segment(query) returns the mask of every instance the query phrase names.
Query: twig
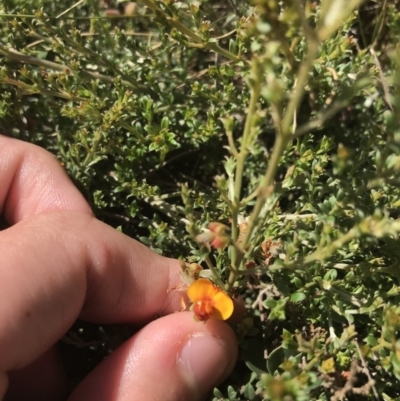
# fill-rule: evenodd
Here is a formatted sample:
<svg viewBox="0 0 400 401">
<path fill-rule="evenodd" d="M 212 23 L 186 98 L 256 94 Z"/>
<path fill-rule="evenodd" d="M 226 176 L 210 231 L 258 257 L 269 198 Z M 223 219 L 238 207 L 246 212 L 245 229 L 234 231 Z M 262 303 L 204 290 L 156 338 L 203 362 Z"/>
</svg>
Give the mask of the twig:
<svg viewBox="0 0 400 401">
<path fill-rule="evenodd" d="M 335 252 L 343 247 L 347 243 L 367 233 L 376 237 L 380 238 L 386 235 L 396 235 L 400 230 L 400 220 L 390 221 L 384 219 L 377 221 L 372 217 L 368 217 L 355 225 L 346 233 L 341 235 L 334 241 L 321 249 L 317 249 L 316 251 L 309 255 L 296 261 L 288 262 L 276 267 L 270 266 L 269 270 L 277 270 L 285 268 L 288 269 L 296 269 L 303 268 L 312 263 L 318 261 L 322 261 L 328 258 Z"/>
<path fill-rule="evenodd" d="M 273 183 L 277 169 L 279 164 L 279 160 L 283 152 L 290 137 L 290 127 L 297 109 L 303 96 L 308 77 L 309 71 L 311 69 L 318 46 L 317 42 L 310 43 L 307 56 L 300 68 L 297 84 L 295 89 L 294 89 L 283 119 L 282 124 L 279 130 L 271 157 L 269 161 L 266 173 L 259 186 L 259 194 L 255 205 L 253 211 L 250 215 L 248 229 L 243 241 L 242 248 L 247 248 L 258 219 L 259 214 L 264 204 L 265 200 L 273 191 Z"/>
<path fill-rule="evenodd" d="M 277 218 L 291 221 L 299 219 L 314 219 L 318 217 L 318 215 L 314 213 L 311 213 L 307 214 L 289 214 L 277 215 Z"/>
<path fill-rule="evenodd" d="M 64 15 L 66 14 L 73 9 L 78 6 L 86 0 L 79 0 L 79 1 L 64 11 L 55 18 L 58 19 Z"/>
<path fill-rule="evenodd" d="M 239 210 L 241 206 L 240 199 L 241 195 L 243 175 L 246 158 L 249 153 L 249 147 L 254 137 L 257 105 L 261 92 L 261 85 L 262 75 L 260 71 L 260 61 L 254 58 L 252 65 L 252 80 L 250 98 L 243 134 L 241 146 L 239 153 L 235 146 L 232 150 L 232 152 L 237 154 L 236 161 L 233 196 L 232 202 L 233 206 L 232 211 L 232 221 L 231 225 L 232 237 L 234 241 L 237 241 L 239 233 L 238 228 L 238 220 Z M 236 249 L 233 248 L 231 257 L 232 265 L 237 269 L 240 263 L 239 259 L 241 259 Z M 236 271 L 232 271 L 229 280 L 229 285 L 232 286 L 236 277 Z"/>
<path fill-rule="evenodd" d="M 67 74 L 73 74 L 73 73 L 96 80 L 97 79 L 101 81 L 109 83 L 114 84 L 114 78 L 97 73 L 85 70 L 77 71 L 72 70 L 71 68 L 65 65 L 42 59 L 37 58 L 32 56 L 23 54 L 12 48 L 7 48 L 0 45 L 0 54 L 2 54 L 10 60 L 17 61 L 26 64 L 30 64 L 39 66 L 47 69 L 52 70 L 63 72 Z M 138 84 L 134 84 L 128 81 L 122 79 L 121 83 L 131 89 L 149 89 L 142 85 Z"/>
<path fill-rule="evenodd" d="M 338 99 L 331 104 L 327 109 L 319 111 L 315 118 L 302 125 L 296 129 L 292 137 L 297 138 L 305 134 L 323 126 L 324 123 L 332 117 L 338 112 L 344 108 L 350 103 L 351 99 L 348 97 L 347 98 L 343 97 Z"/>
<path fill-rule="evenodd" d="M 27 95 L 32 94 L 41 94 L 45 95 L 64 99 L 69 100 L 79 101 L 83 101 L 87 100 L 86 98 L 75 96 L 69 93 L 57 92 L 34 86 L 32 86 L 21 81 L 19 81 L 6 77 L 4 78 L 0 78 L 0 82 L 18 87 Z"/>
<path fill-rule="evenodd" d="M 305 267 L 310 264 L 316 261 L 321 261 L 325 259 L 331 255 L 337 250 L 342 248 L 345 244 L 356 238 L 360 235 L 360 230 L 358 224 L 350 230 L 345 234 L 342 235 L 337 239 L 328 245 L 297 261 L 286 263 L 281 266 L 277 267 L 271 266 L 270 269 L 272 270 L 276 270 L 284 268 L 289 269 L 298 269 L 300 266 Z"/>
<path fill-rule="evenodd" d="M 356 348 L 363 367 L 364 368 L 364 372 L 367 376 L 369 380 L 371 386 L 376 400 L 379 401 L 380 401 L 380 398 L 375 386 L 375 381 L 372 377 L 370 373 L 367 365 L 357 341 L 354 340 L 353 342 Z"/>
<path fill-rule="evenodd" d="M 376 66 L 379 72 L 380 78 L 380 82 L 381 82 L 384 93 L 384 97 L 387 104 L 389 108 L 393 111 L 393 107 L 391 102 L 389 90 L 386 81 L 383 71 L 376 53 L 372 47 L 371 46 L 370 51 L 370 52 L 373 57 Z"/>
</svg>

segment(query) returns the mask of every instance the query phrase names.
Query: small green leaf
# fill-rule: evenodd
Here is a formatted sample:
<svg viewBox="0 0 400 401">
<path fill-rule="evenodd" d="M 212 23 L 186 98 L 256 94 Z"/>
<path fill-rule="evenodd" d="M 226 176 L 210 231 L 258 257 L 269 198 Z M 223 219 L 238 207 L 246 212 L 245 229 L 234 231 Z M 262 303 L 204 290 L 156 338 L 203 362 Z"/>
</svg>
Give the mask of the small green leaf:
<svg viewBox="0 0 400 401">
<path fill-rule="evenodd" d="M 272 375 L 274 375 L 275 371 L 277 371 L 279 367 L 282 363 L 284 360 L 284 352 L 281 346 L 273 350 L 268 356 L 266 365 L 267 367 L 268 372 Z"/>
<path fill-rule="evenodd" d="M 214 388 L 213 393 L 214 397 L 221 399 L 224 399 L 224 397 L 220 390 L 218 388 Z"/>
<path fill-rule="evenodd" d="M 255 391 L 253 387 L 250 383 L 247 383 L 244 388 L 243 393 L 246 398 L 251 401 L 252 400 L 254 399 L 255 395 Z"/>
<path fill-rule="evenodd" d="M 303 293 L 299 292 L 295 292 L 297 293 L 293 293 L 290 297 L 290 300 L 295 303 L 303 301 L 307 296 Z"/>
<path fill-rule="evenodd" d="M 169 126 L 169 121 L 168 117 L 163 117 L 162 121 L 161 122 L 161 128 L 164 129 L 168 130 Z"/>
<path fill-rule="evenodd" d="M 238 400 L 237 399 L 237 393 L 232 386 L 228 386 L 228 396 L 229 400 L 234 401 Z"/>
<path fill-rule="evenodd" d="M 278 303 L 276 300 L 272 299 L 268 299 L 263 302 L 264 306 L 270 309 L 272 309 L 276 307 Z"/>
</svg>

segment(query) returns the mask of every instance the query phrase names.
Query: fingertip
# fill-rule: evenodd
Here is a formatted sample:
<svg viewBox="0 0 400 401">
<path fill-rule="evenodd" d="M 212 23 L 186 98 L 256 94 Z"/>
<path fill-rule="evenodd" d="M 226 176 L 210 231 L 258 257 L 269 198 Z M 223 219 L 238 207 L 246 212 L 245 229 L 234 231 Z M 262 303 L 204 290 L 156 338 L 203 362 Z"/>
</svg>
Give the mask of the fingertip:
<svg viewBox="0 0 400 401">
<path fill-rule="evenodd" d="M 58 350 L 56 346 L 52 347 L 31 364 L 22 369 L 15 371 L 9 372 L 9 385 L 7 391 L 6 400 L 45 401 L 59 401 L 65 399 L 68 391 L 67 380 L 62 365 Z"/>
<path fill-rule="evenodd" d="M 225 322 L 210 320 L 204 323 L 194 321 L 192 313 L 188 312 L 183 312 L 166 316 L 150 323 L 113 353 L 94 370 L 74 392 L 69 401 L 102 399 L 104 401 L 116 400 L 121 401 L 132 399 L 132 396 L 143 401 L 158 400 L 172 401 L 202 399 L 230 374 L 235 364 L 237 356 L 237 344 L 236 337 L 233 331 Z"/>
<path fill-rule="evenodd" d="M 233 368 L 233 365 L 236 360 L 236 355 L 232 357 L 235 347 L 232 347 L 231 341 L 227 340 L 228 335 L 222 335 L 211 332 L 197 332 L 188 336 L 178 356 L 177 363 L 182 375 L 184 378 L 193 395 L 199 394 L 204 397 L 204 389 L 210 389 L 221 382 L 227 377 Z M 216 324 L 221 327 L 227 326 L 220 322 Z"/>
</svg>

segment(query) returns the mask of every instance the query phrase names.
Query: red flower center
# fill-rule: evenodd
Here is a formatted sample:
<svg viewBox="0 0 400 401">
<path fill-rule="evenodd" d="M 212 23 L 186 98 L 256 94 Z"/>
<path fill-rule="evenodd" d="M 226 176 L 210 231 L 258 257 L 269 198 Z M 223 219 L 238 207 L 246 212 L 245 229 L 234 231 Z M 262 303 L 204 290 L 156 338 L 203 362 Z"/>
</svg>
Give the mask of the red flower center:
<svg viewBox="0 0 400 401">
<path fill-rule="evenodd" d="M 193 306 L 193 311 L 196 317 L 199 321 L 205 321 L 212 317 L 213 313 L 213 305 L 212 300 L 208 299 L 204 299 L 197 301 Z"/>
</svg>

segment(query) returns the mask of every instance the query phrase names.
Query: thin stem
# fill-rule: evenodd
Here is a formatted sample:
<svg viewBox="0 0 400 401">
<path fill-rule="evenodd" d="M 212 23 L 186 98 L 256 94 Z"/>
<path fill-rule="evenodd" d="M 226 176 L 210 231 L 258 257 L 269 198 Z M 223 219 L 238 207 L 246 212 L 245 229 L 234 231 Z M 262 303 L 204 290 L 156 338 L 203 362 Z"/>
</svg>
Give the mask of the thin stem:
<svg viewBox="0 0 400 401">
<path fill-rule="evenodd" d="M 253 249 L 249 245 L 254 230 L 257 225 L 260 213 L 265 203 L 265 200 L 272 194 L 274 189 L 273 185 L 275 176 L 279 165 L 279 161 L 288 143 L 292 136 L 291 131 L 291 127 L 295 115 L 303 97 L 308 78 L 309 73 L 312 67 L 319 44 L 312 36 L 309 42 L 308 52 L 306 58 L 301 65 L 299 71 L 296 85 L 292 92 L 290 100 L 282 120 L 282 124 L 276 127 L 277 135 L 273 151 L 265 175 L 261 180 L 260 184 L 257 190 L 257 199 L 249 219 L 247 230 L 241 244 L 242 253 L 239 254 L 233 246 L 232 251 L 232 265 L 236 269 L 231 269 L 228 281 L 228 288 L 231 288 L 239 275 L 243 270 L 243 263 L 245 256 L 249 255 Z M 232 238 L 237 241 L 238 229 L 237 221 L 240 204 L 240 196 L 245 160 L 248 153 L 248 148 L 254 124 L 257 102 L 260 95 L 262 77 L 258 70 L 258 64 L 253 60 L 253 75 L 252 77 L 255 81 L 252 86 L 249 108 L 244 130 L 241 149 L 237 161 L 235 177 L 235 190 L 234 207 L 232 211 Z"/>
<path fill-rule="evenodd" d="M 212 263 L 209 256 L 205 256 L 205 261 L 208 267 L 212 274 L 213 278 L 214 281 L 222 288 L 224 288 L 224 285 Z"/>
<path fill-rule="evenodd" d="M 101 140 L 102 136 L 100 129 L 97 129 L 95 132 L 92 146 L 91 147 L 82 164 L 83 169 L 84 168 L 89 165 L 92 161 L 96 154 L 97 148 Z M 76 176 L 79 177 L 79 175 Z"/>
<path fill-rule="evenodd" d="M 384 0 L 382 5 L 381 7 L 381 11 L 374 29 L 372 36 L 372 41 L 371 48 L 374 48 L 379 39 L 384 27 L 386 26 L 385 19 L 386 21 L 387 9 L 388 9 L 387 0 Z M 360 22 L 359 26 L 362 28 L 362 24 Z M 358 18 L 360 19 L 359 12 L 358 14 Z"/>
<path fill-rule="evenodd" d="M 279 135 L 276 139 L 275 145 L 268 166 L 268 168 L 264 177 L 261 181 L 258 191 L 258 195 L 257 200 L 254 207 L 249 219 L 247 230 L 243 240 L 242 248 L 245 249 L 249 243 L 254 229 L 258 221 L 258 217 L 265 202 L 265 200 L 273 191 L 273 181 L 279 164 L 279 160 L 285 148 L 288 141 L 288 136 Z"/>
<path fill-rule="evenodd" d="M 104 82 L 110 83 L 114 83 L 114 78 L 97 73 L 83 70 L 78 72 L 74 71 L 69 67 L 65 65 L 23 54 L 19 52 L 14 49 L 5 47 L 0 45 L 0 53 L 7 57 L 10 60 L 17 61 L 26 64 L 30 64 L 52 70 L 63 72 L 67 74 L 77 73 L 84 77 L 93 79 L 97 79 Z M 144 86 L 138 85 L 122 79 L 121 83 L 131 89 L 146 89 Z"/>
<path fill-rule="evenodd" d="M 319 44 L 315 41 L 311 41 L 309 45 L 308 53 L 306 58 L 302 64 L 298 75 L 297 84 L 292 93 L 292 95 L 282 121 L 282 124 L 278 132 L 274 147 L 265 176 L 260 183 L 258 197 L 256 203 L 249 219 L 249 223 L 246 234 L 243 240 L 242 248 L 246 249 L 249 243 L 255 227 L 257 224 L 259 215 L 267 197 L 273 192 L 273 183 L 279 163 L 280 158 L 284 151 L 288 142 L 292 138 L 290 128 L 293 121 L 294 115 L 298 108 L 303 97 L 308 78 Z"/>
<path fill-rule="evenodd" d="M 315 118 L 302 125 L 296 129 L 292 137 L 297 138 L 320 127 L 329 119 L 345 107 L 350 103 L 351 98 L 347 97 L 348 98 L 340 98 L 335 101 L 331 105 L 331 106 L 326 109 L 319 112 L 318 113 Z"/>
<path fill-rule="evenodd" d="M 228 194 L 224 189 L 220 188 L 219 187 L 219 192 L 221 197 L 226 203 L 229 208 L 232 208 L 233 206 L 231 200 L 229 198 Z"/>
<path fill-rule="evenodd" d="M 293 121 L 294 115 L 298 108 L 303 97 L 305 90 L 306 85 L 308 81 L 308 75 L 312 67 L 318 48 L 319 43 L 315 39 L 309 42 L 308 52 L 306 58 L 302 64 L 299 71 L 296 86 L 293 91 L 292 95 L 286 110 L 282 122 L 281 131 L 283 136 L 290 136 L 290 128 Z"/>
<path fill-rule="evenodd" d="M 236 159 L 237 161 L 235 175 L 234 196 L 232 200 L 233 205 L 232 212 L 232 222 L 231 227 L 233 240 L 237 242 L 238 236 L 238 218 L 244 168 L 246 158 L 249 152 L 248 147 L 251 143 L 252 132 L 254 129 L 257 106 L 261 91 L 261 84 L 262 76 L 258 70 L 258 63 L 253 60 L 252 73 L 251 77 L 255 80 L 252 82 L 249 105 L 243 135 L 240 151 Z M 237 263 L 238 253 L 236 249 L 232 247 L 232 256 L 231 260 L 233 266 L 238 267 Z"/>
<path fill-rule="evenodd" d="M 308 371 L 312 369 L 319 361 L 320 356 L 318 355 L 311 359 L 311 361 L 309 363 L 302 367 L 302 368 L 304 371 Z"/>
<path fill-rule="evenodd" d="M 232 287 L 233 289 L 234 283 L 235 283 L 237 278 L 238 278 L 239 274 L 237 270 L 231 269 L 229 275 L 228 279 L 227 284 L 225 287 L 225 288 L 228 292 Z"/>
<path fill-rule="evenodd" d="M 235 176 L 235 196 L 234 203 L 238 205 L 239 203 L 242 185 L 243 174 L 245 162 L 247 156 L 249 152 L 248 147 L 250 145 L 249 141 L 254 125 L 255 116 L 257 107 L 257 103 L 260 96 L 261 88 L 261 77 L 257 76 L 257 81 L 252 85 L 249 106 L 247 113 L 241 146 L 237 161 Z"/>
<path fill-rule="evenodd" d="M 67 9 L 65 10 L 56 17 L 56 19 L 58 19 L 69 12 L 73 9 L 78 6 L 86 0 L 79 0 L 79 1 Z"/>
<path fill-rule="evenodd" d="M 60 16 L 56 16 L 44 15 L 43 17 L 50 20 L 59 18 L 62 20 L 99 20 L 120 19 L 133 18 L 136 16 L 128 14 L 115 14 L 117 15 L 94 16 L 78 16 L 68 17 L 64 16 L 61 18 Z M 22 18 L 37 19 L 38 17 L 37 15 L 27 14 L 0 14 L 0 18 L 4 17 L 7 18 Z M 144 18 L 147 16 L 142 16 L 140 17 Z"/>
<path fill-rule="evenodd" d="M 233 134 L 231 130 L 226 130 L 226 137 L 227 135 L 229 145 L 229 149 L 233 155 L 236 159 L 239 157 L 239 153 L 235 145 L 233 137 Z"/>
<path fill-rule="evenodd" d="M 299 219 L 315 219 L 319 216 L 315 213 L 309 213 L 307 214 L 289 214 L 277 215 L 278 218 L 281 219 L 289 221 L 291 221 Z"/>
<path fill-rule="evenodd" d="M 339 249 L 340 249 L 347 243 L 358 237 L 360 234 L 360 228 L 358 224 L 349 231 L 341 236 L 330 244 L 321 249 L 318 250 L 307 256 L 301 260 L 292 262 L 286 263 L 280 266 L 271 266 L 269 270 L 292 269 L 296 269 L 303 268 L 312 263 L 316 261 L 322 261 L 330 256 Z"/>
<path fill-rule="evenodd" d="M 38 87 L 36 86 L 32 86 L 21 81 L 14 80 L 10 78 L 6 77 L 4 78 L 0 78 L 0 82 L 7 84 L 16 86 L 22 90 L 27 94 L 41 94 L 45 95 L 64 99 L 69 100 L 78 101 L 82 101 L 86 100 L 85 98 L 72 95 L 68 93 L 57 92 Z"/>
<path fill-rule="evenodd" d="M 356 348 L 363 367 L 368 379 L 371 384 L 375 399 L 378 401 L 380 400 L 380 399 L 379 395 L 375 386 L 375 381 L 371 375 L 366 362 L 364 358 L 360 348 L 358 342 L 354 340 L 353 342 Z"/>
<path fill-rule="evenodd" d="M 242 199 L 240 203 L 240 207 L 244 207 L 246 205 L 252 200 L 257 197 L 257 196 L 259 192 L 259 188 L 257 187 L 252 193 L 245 198 Z"/>
<path fill-rule="evenodd" d="M 393 111 L 393 105 L 392 107 L 391 97 L 387 83 L 383 72 L 382 67 L 376 54 L 376 53 L 372 47 L 371 46 L 370 51 L 370 52 L 373 57 L 374 61 L 379 72 L 380 80 L 384 94 L 384 98 L 389 108 Z"/>
<path fill-rule="evenodd" d="M 293 53 L 285 40 L 281 40 L 280 42 L 281 46 L 281 50 L 285 57 L 288 62 L 290 69 L 293 70 L 295 66 L 295 58 L 293 54 Z"/>
</svg>

